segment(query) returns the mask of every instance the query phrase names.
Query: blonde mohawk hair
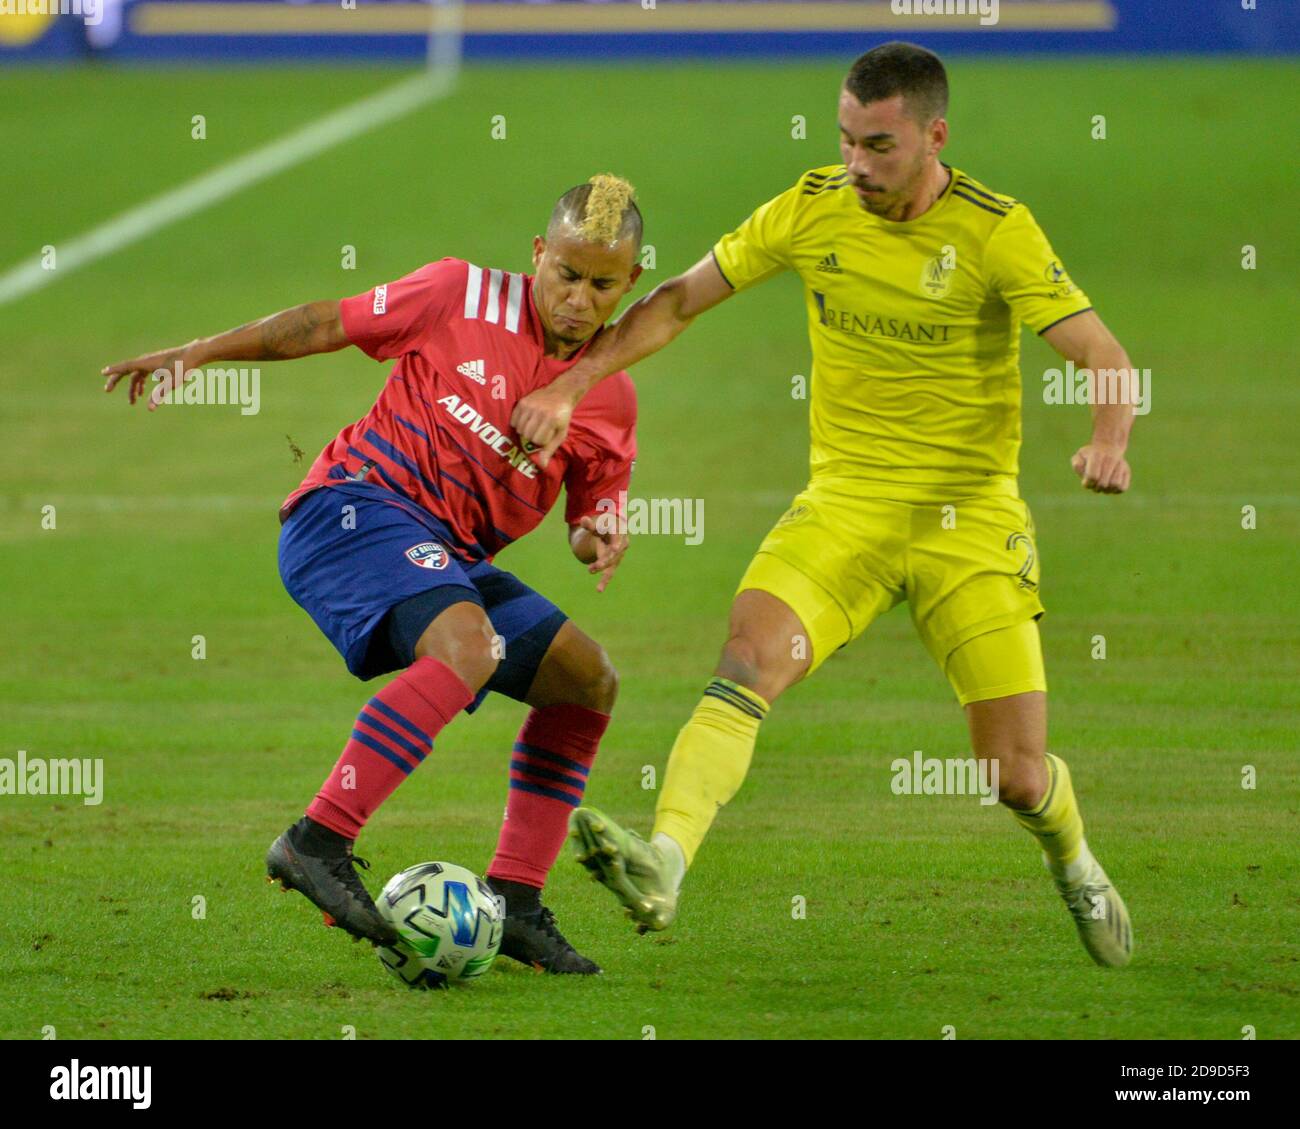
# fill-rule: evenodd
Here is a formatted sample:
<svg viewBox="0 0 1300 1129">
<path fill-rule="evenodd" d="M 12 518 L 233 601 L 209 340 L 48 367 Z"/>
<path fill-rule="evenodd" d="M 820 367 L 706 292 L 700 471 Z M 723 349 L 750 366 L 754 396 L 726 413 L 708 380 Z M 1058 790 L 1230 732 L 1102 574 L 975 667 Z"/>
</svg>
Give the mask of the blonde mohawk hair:
<svg viewBox="0 0 1300 1129">
<path fill-rule="evenodd" d="M 613 174 L 605 173 L 592 176 L 587 183 L 591 186 L 579 232 L 584 239 L 604 244 L 612 244 L 618 242 L 624 223 L 624 218 L 629 206 L 635 201 L 635 189 L 627 180 Z"/>
<path fill-rule="evenodd" d="M 643 230 L 642 218 L 636 202 L 634 187 L 626 179 L 610 173 L 602 173 L 591 177 L 588 181 L 569 190 L 557 201 L 548 225 L 548 237 L 561 224 L 572 228 L 582 240 L 609 246 L 631 237 L 639 250 Z"/>
</svg>

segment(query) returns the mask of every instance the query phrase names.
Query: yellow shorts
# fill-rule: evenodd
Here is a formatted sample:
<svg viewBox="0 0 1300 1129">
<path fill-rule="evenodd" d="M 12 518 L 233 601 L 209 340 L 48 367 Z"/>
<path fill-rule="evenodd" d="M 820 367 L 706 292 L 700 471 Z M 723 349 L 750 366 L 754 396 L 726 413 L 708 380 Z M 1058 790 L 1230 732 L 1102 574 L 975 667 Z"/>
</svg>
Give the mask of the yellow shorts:
<svg viewBox="0 0 1300 1129">
<path fill-rule="evenodd" d="M 764 589 L 791 607 L 808 631 L 813 671 L 831 654 L 861 634 L 876 617 L 905 599 L 923 643 L 949 678 L 962 703 L 1046 688 L 1036 622 L 1043 613 L 1032 518 L 1024 500 L 1010 496 L 967 498 L 948 505 L 893 501 L 851 493 L 852 483 L 818 481 L 799 495 L 763 542 L 736 590 Z M 965 646 L 985 636 L 981 645 Z"/>
</svg>

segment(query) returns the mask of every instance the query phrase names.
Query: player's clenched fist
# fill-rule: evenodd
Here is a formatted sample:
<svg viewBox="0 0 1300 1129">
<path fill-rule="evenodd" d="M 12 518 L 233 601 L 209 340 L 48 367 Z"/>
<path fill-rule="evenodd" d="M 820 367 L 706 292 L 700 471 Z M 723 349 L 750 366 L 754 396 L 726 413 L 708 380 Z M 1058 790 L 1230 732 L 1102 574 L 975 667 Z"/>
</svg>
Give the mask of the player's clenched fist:
<svg viewBox="0 0 1300 1129">
<path fill-rule="evenodd" d="M 576 402 L 561 378 L 538 389 L 521 399 L 515 406 L 511 418 L 511 424 L 533 462 L 542 468 L 546 467 L 553 453 L 564 441 Z"/>
<path fill-rule="evenodd" d="M 1113 494 L 1123 493 L 1129 488 L 1131 481 L 1131 470 L 1126 460 L 1123 448 L 1111 445 L 1093 443 L 1081 447 L 1072 458 L 1072 469 L 1081 478 L 1083 486 L 1095 492 Z"/>
<path fill-rule="evenodd" d="M 128 393 L 130 404 L 134 404 L 143 393 L 146 384 L 157 371 L 164 370 L 166 375 L 158 379 L 156 386 L 149 397 L 149 410 L 153 412 L 177 381 L 177 371 L 183 374 L 198 364 L 198 358 L 193 355 L 192 344 L 154 352 L 106 366 L 100 372 L 106 377 L 105 392 L 111 392 L 123 378 L 129 378 Z"/>
</svg>

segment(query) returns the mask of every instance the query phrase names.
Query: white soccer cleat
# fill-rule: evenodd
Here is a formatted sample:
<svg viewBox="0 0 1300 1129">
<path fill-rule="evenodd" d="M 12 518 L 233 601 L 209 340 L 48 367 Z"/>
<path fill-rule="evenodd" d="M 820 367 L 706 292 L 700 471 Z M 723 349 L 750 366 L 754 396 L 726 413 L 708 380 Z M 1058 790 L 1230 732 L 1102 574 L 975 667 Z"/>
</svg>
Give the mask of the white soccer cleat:
<svg viewBox="0 0 1300 1129">
<path fill-rule="evenodd" d="M 1044 861 L 1076 924 L 1082 943 L 1095 962 L 1105 967 L 1122 967 L 1128 964 L 1132 956 L 1133 938 L 1129 914 L 1122 899 L 1085 843 L 1077 860 L 1063 873 L 1052 866 L 1044 854 Z"/>
</svg>

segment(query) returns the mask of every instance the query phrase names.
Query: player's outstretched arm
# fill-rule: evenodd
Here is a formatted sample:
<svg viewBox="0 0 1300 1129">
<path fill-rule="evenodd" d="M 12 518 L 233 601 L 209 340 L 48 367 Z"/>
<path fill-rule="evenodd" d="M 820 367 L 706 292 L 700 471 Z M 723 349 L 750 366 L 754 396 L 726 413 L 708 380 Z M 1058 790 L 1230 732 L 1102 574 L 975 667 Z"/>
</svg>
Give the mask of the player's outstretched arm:
<svg viewBox="0 0 1300 1129">
<path fill-rule="evenodd" d="M 629 538 L 626 532 L 618 531 L 613 515 L 602 514 L 599 518 L 588 515 L 569 527 L 570 548 L 580 563 L 588 566 L 589 573 L 600 575 L 596 590 L 601 593 L 607 588 L 629 544 Z"/>
<path fill-rule="evenodd" d="M 149 411 L 155 410 L 172 386 L 183 382 L 185 373 L 216 361 L 253 360 L 286 360 L 337 350 L 349 344 L 340 319 L 340 303 L 336 300 L 303 304 L 208 338 L 198 339 L 184 345 L 147 354 L 106 366 L 100 372 L 106 377 L 105 392 L 111 392 L 123 378 L 129 378 L 129 403 L 134 404 L 141 395 L 147 382 L 155 373 L 159 374 L 157 384 L 149 398 Z"/>
<path fill-rule="evenodd" d="M 626 368 L 665 346 L 686 328 L 695 317 L 723 301 L 734 292 L 711 253 L 686 272 L 667 281 L 628 308 L 618 321 L 600 332 L 581 361 L 546 386 L 522 398 L 515 407 L 510 421 L 533 461 L 544 468 L 564 439 L 572 412 L 587 391 L 607 375 Z"/>
<path fill-rule="evenodd" d="M 1086 311 L 1061 322 L 1045 331 L 1043 336 L 1062 357 L 1075 363 L 1076 369 L 1087 369 L 1092 375 L 1092 438 L 1072 455 L 1071 466 L 1086 488 L 1099 493 L 1117 494 L 1127 490 L 1131 482 L 1131 469 L 1125 457 L 1135 412 L 1141 393 L 1140 382 L 1127 353 L 1094 311 Z"/>
</svg>

